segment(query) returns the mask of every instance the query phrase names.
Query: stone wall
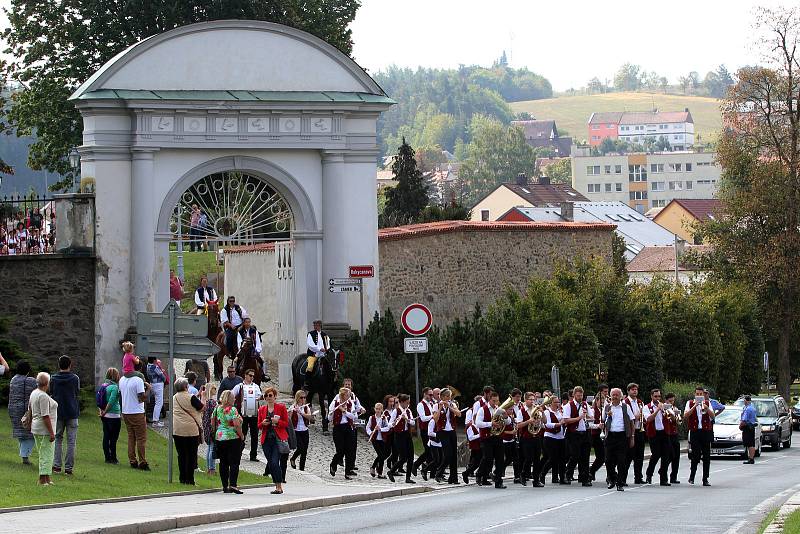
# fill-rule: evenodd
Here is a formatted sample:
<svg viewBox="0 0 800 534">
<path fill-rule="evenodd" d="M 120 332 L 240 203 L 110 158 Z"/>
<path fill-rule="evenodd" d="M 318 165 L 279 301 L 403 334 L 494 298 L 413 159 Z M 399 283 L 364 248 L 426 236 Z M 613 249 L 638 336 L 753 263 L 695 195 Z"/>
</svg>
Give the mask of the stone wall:
<svg viewBox="0 0 800 534">
<path fill-rule="evenodd" d="M 406 305 L 416 302 L 424 303 L 432 310 L 435 324 L 442 325 L 471 313 L 477 302 L 485 309 L 495 301 L 507 286 L 523 292 L 531 276 L 549 277 L 559 262 L 580 257 L 591 258 L 602 257 L 610 261 L 614 225 L 578 223 L 511 223 L 443 222 L 384 229 L 379 232 L 380 280 L 380 302 L 382 311 L 388 308 L 398 317 Z"/>
<path fill-rule="evenodd" d="M 31 256 L 0 256 L 0 300 L 3 304 L 0 315 L 10 318 L 11 336 L 33 360 L 42 362 L 53 371 L 57 371 L 57 358 L 65 353 L 73 359 L 75 372 L 80 375 L 84 385 L 94 383 L 95 365 L 95 312 L 95 259 L 91 257 L 80 257 L 54 254 Z"/>
</svg>

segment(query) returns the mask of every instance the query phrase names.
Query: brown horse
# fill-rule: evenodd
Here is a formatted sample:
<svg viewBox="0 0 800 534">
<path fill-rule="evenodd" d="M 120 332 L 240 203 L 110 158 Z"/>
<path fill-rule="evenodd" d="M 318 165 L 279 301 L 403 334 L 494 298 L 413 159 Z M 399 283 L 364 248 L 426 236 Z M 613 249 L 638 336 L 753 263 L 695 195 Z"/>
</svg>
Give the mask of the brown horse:
<svg viewBox="0 0 800 534">
<path fill-rule="evenodd" d="M 242 342 L 242 346 L 237 355 L 234 363 L 237 375 L 243 378 L 246 371 L 250 370 L 254 371 L 254 383 L 261 385 L 264 378 L 263 373 L 263 361 L 255 351 L 251 338 L 247 338 Z"/>
<path fill-rule="evenodd" d="M 224 358 L 227 354 L 224 331 L 221 325 L 220 314 L 219 300 L 207 301 L 206 306 L 206 310 L 208 321 L 208 329 L 207 338 L 221 348 L 220 351 L 213 356 L 214 376 L 217 381 L 222 380 L 224 362 Z"/>
</svg>

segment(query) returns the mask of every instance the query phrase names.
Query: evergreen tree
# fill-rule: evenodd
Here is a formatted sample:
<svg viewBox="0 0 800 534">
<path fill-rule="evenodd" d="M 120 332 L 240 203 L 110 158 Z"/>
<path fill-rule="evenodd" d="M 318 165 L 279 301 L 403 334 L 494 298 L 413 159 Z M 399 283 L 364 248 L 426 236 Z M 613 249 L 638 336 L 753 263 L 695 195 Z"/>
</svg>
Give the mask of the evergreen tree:
<svg viewBox="0 0 800 534">
<path fill-rule="evenodd" d="M 417 218 L 428 203 L 428 187 L 422 173 L 418 168 L 414 150 L 404 138 L 392 165 L 392 173 L 398 184 L 386 192 L 387 201 L 384 213 L 386 218 L 400 224 L 408 224 Z"/>
</svg>

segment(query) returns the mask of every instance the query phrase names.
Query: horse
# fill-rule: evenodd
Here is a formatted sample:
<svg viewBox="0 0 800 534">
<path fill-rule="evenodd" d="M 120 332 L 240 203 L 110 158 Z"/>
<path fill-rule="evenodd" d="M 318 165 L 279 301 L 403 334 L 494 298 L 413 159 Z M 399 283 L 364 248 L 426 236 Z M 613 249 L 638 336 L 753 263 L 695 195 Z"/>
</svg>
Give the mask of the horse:
<svg viewBox="0 0 800 534">
<path fill-rule="evenodd" d="M 256 355 L 252 341 L 248 338 L 243 341 L 242 346 L 237 355 L 234 361 L 234 365 L 236 370 L 236 374 L 243 378 L 246 371 L 250 370 L 254 370 L 254 377 L 253 382 L 260 386 L 265 377 L 263 373 L 262 362 Z"/>
<path fill-rule="evenodd" d="M 326 417 L 326 410 L 335 395 L 334 389 L 337 383 L 339 367 L 343 360 L 344 352 L 338 349 L 328 349 L 324 356 L 318 358 L 312 376 L 308 379 L 307 402 L 311 405 L 315 394 L 317 394 L 320 407 L 320 412 L 322 420 L 323 433 L 328 434 L 328 421 Z M 292 362 L 293 394 L 303 387 L 307 362 L 307 354 L 303 353 L 298 355 Z"/>
</svg>

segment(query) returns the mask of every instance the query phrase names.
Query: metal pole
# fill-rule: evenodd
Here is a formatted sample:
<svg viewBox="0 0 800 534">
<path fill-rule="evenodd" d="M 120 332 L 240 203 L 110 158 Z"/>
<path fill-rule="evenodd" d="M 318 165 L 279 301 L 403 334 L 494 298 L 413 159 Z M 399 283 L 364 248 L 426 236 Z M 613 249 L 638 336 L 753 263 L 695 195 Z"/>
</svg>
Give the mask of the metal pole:
<svg viewBox="0 0 800 534">
<path fill-rule="evenodd" d="M 363 338 L 365 334 L 364 325 L 364 295 L 363 297 L 364 289 L 363 278 L 359 278 L 360 294 L 360 334 Z"/>
<path fill-rule="evenodd" d="M 677 234 L 674 234 L 674 258 L 675 266 L 674 264 L 675 283 L 677 288 L 679 283 L 678 272 L 678 238 Z"/>
<path fill-rule="evenodd" d="M 173 450 L 174 446 L 173 439 L 173 394 L 173 389 L 175 372 L 173 372 L 174 366 L 175 325 L 176 311 L 177 304 L 175 300 L 171 299 L 169 305 L 169 318 L 170 322 L 169 335 L 169 364 L 168 371 L 172 376 L 169 377 L 169 398 L 168 405 L 169 407 L 167 416 L 168 420 L 168 482 L 172 484 L 173 462 Z"/>
<path fill-rule="evenodd" d="M 418 353 L 414 352 L 415 366 L 415 379 L 416 395 L 415 399 L 419 399 L 420 397 L 420 391 L 419 372 L 418 357 Z"/>
<path fill-rule="evenodd" d="M 180 202 L 177 207 L 178 216 L 177 219 L 177 264 L 176 268 L 178 277 L 185 282 L 183 258 L 183 246 L 182 233 L 181 210 L 182 212 Z"/>
</svg>

